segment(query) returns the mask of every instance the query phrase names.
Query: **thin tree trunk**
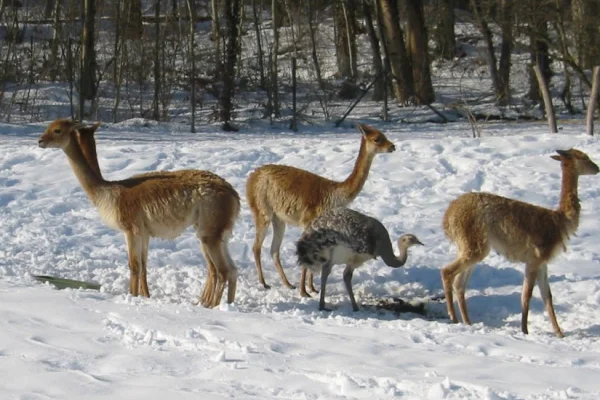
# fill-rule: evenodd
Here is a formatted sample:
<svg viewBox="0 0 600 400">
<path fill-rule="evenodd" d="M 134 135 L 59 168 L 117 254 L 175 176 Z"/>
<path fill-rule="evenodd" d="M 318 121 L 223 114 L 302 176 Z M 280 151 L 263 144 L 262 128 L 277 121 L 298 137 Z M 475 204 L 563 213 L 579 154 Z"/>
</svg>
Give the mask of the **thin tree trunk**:
<svg viewBox="0 0 600 400">
<path fill-rule="evenodd" d="M 550 132 L 553 133 L 557 133 L 558 131 L 551 97 L 548 86 L 544 78 L 543 74 L 539 65 L 534 65 L 533 67 L 538 80 L 538 84 L 541 90 L 545 106 L 546 114 L 549 126 Z"/>
<path fill-rule="evenodd" d="M 473 11 L 485 41 L 488 54 L 488 65 L 493 86 L 495 93 L 497 88 L 501 87 L 500 79 L 498 74 L 497 61 L 493 42 L 492 33 L 487 23 L 477 0 L 470 0 Z"/>
<path fill-rule="evenodd" d="M 96 71 L 95 32 L 96 0 L 84 0 L 84 7 L 83 11 L 84 19 L 82 34 L 81 68 L 80 85 L 79 92 L 80 97 L 79 108 L 79 119 L 83 120 L 84 116 L 84 108 L 85 100 L 94 100 L 97 93 L 96 81 L 95 77 Z"/>
<path fill-rule="evenodd" d="M 240 8 L 240 0 L 233 0 L 226 2 L 225 13 L 227 23 L 227 35 L 226 54 L 223 78 L 223 88 L 220 94 L 219 107 L 220 121 L 224 123 L 223 128 L 226 130 L 233 130 L 230 124 L 232 114 L 235 76 L 235 71 L 237 56 L 238 28 Z"/>
<path fill-rule="evenodd" d="M 155 25 L 154 70 L 154 86 L 153 109 L 153 119 L 160 122 L 159 99 L 160 101 L 161 79 L 160 56 L 161 43 L 163 39 L 160 35 L 160 12 L 161 0 L 156 0 L 155 9 L 155 16 L 156 20 Z"/>
<path fill-rule="evenodd" d="M 372 60 L 374 72 L 377 81 L 374 85 L 372 100 L 377 101 L 383 100 L 386 82 L 382 75 L 384 70 L 383 62 L 382 61 L 379 40 L 373 22 L 371 6 L 372 6 L 369 0 L 363 0 L 363 13 L 369 36 L 372 53 Z"/>
<path fill-rule="evenodd" d="M 270 116 L 279 117 L 279 107 L 278 84 L 278 56 L 279 40 L 278 23 L 277 23 L 279 16 L 277 12 L 277 0 L 272 0 L 271 6 L 272 18 L 273 40 L 270 58 L 271 56 L 270 65 Z"/>
<path fill-rule="evenodd" d="M 316 78 L 320 89 L 324 90 L 325 86 L 325 82 L 323 81 L 321 72 L 320 63 L 318 58 L 317 47 L 317 30 L 316 26 L 314 22 L 314 11 L 316 6 L 314 0 L 308 0 L 307 21 L 311 43 L 311 56 L 315 70 Z"/>
<path fill-rule="evenodd" d="M 435 40 L 437 44 L 437 54 L 444 59 L 451 60 L 454 58 L 456 50 L 456 42 L 454 29 L 455 27 L 455 16 L 454 14 L 455 0 L 437 0 L 437 23 L 434 32 Z"/>
<path fill-rule="evenodd" d="M 513 38 L 512 32 L 513 18 L 511 0 L 501 0 L 501 16 L 502 38 L 499 65 L 498 70 L 499 74 L 498 79 L 499 86 L 496 89 L 496 94 L 497 100 L 500 105 L 506 105 L 510 104 L 510 81 L 511 57 Z"/>
<path fill-rule="evenodd" d="M 189 52 L 190 58 L 190 68 L 191 66 L 190 77 L 191 91 L 190 98 L 191 120 L 191 133 L 195 133 L 195 120 L 196 102 L 195 77 L 196 73 L 195 66 L 195 42 L 194 38 L 195 34 L 193 14 L 193 8 L 192 4 L 193 0 L 186 0 L 187 4 L 188 12 L 190 17 L 189 21 L 190 37 L 189 44 L 190 48 Z"/>
<path fill-rule="evenodd" d="M 262 37 L 260 29 L 260 21 L 258 13 L 257 8 L 256 0 L 252 0 L 252 4 L 254 25 L 257 44 L 257 51 L 258 65 L 260 76 L 260 87 L 265 89 L 266 85 L 266 79 L 264 71 L 264 54 L 262 46 Z"/>
<path fill-rule="evenodd" d="M 600 75 L 600 66 L 596 66 L 593 68 L 592 87 L 590 93 L 590 97 L 587 110 L 586 121 L 586 131 L 588 135 L 593 135 L 594 114 L 598 100 L 598 96 L 600 91 L 600 81 L 599 83 Z"/>
</svg>

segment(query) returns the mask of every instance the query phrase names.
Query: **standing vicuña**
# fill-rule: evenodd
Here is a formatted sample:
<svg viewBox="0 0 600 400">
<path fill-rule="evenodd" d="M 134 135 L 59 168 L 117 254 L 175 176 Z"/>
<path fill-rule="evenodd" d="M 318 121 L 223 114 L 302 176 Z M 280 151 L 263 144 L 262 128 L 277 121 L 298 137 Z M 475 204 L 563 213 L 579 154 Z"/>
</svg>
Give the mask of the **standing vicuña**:
<svg viewBox="0 0 600 400">
<path fill-rule="evenodd" d="M 247 181 L 246 194 L 256 227 L 256 234 L 253 250 L 259 281 L 265 288 L 269 288 L 264 279 L 261 262 L 261 250 L 270 222 L 273 227 L 273 237 L 271 247 L 271 254 L 282 281 L 287 287 L 294 288 L 287 279 L 281 263 L 279 254 L 286 224 L 304 227 L 323 212 L 332 208 L 345 206 L 352 202 L 362 189 L 367 178 L 375 154 L 393 152 L 396 148 L 381 131 L 359 123 L 358 128 L 362 133 L 360 149 L 352 173 L 342 182 L 334 181 L 304 170 L 289 166 L 268 164 L 260 167 L 251 173 Z M 303 294 L 305 294 L 305 288 L 301 287 Z"/>
<path fill-rule="evenodd" d="M 240 197 L 230 184 L 218 176 L 208 171 L 192 170 L 153 172 L 139 175 L 120 181 L 105 181 L 98 170 L 93 167 L 95 155 L 95 143 L 93 143 L 94 155 L 89 152 L 84 153 L 78 141 L 78 129 L 85 129 L 83 125 L 67 119 L 59 119 L 50 124 L 38 141 L 41 148 L 61 148 L 67 156 L 73 170 L 81 185 L 92 202 L 97 208 L 102 219 L 109 226 L 125 233 L 130 269 L 130 293 L 135 296 L 140 293 L 148 298 L 149 294 L 146 276 L 149 237 L 176 238 L 189 226 L 193 225 L 202 247 L 210 271 L 199 303 L 209 307 L 216 306 L 220 302 L 226 283 L 228 287 L 227 302 L 234 302 L 238 271 L 229 254 L 227 244 L 240 208 Z"/>
<path fill-rule="evenodd" d="M 321 272 L 321 288 L 319 310 L 325 310 L 325 291 L 327 279 L 334 264 L 347 264 L 343 274 L 344 282 L 354 311 L 359 311 L 355 300 L 351 283 L 354 270 L 368 260 L 380 257 L 386 265 L 395 268 L 403 266 L 407 260 L 409 247 L 422 244 L 414 234 L 403 234 L 398 240 L 400 255 L 396 258 L 387 229 L 376 219 L 351 209 L 345 208 L 337 208 L 325 212 L 314 220 L 305 230 L 297 243 L 297 251 L 298 263 L 302 268 L 304 280 L 306 268 L 314 272 Z"/>
<path fill-rule="evenodd" d="M 552 158 L 561 162 L 562 174 L 562 188 L 558 210 L 553 210 L 487 193 L 466 193 L 452 201 L 445 213 L 443 221 L 444 230 L 447 236 L 458 247 L 458 256 L 454 261 L 443 268 L 441 272 L 449 317 L 455 324 L 457 320 L 453 304 L 453 290 L 457 293 L 460 312 L 464 323 L 470 324 L 465 297 L 465 287 L 475 264 L 485 258 L 492 248 L 510 261 L 523 262 L 526 266 L 521 300 L 522 304 L 521 328 L 523 333 L 528 334 L 527 321 L 530 301 L 536 280 L 556 335 L 560 337 L 564 336 L 557 322 L 547 275 L 547 265 L 556 255 L 565 250 L 569 237 L 576 232 L 579 224 L 580 206 L 578 195 L 578 176 L 583 175 L 596 175 L 599 171 L 598 166 L 584 153 L 576 149 L 559 150 Z"/>
</svg>

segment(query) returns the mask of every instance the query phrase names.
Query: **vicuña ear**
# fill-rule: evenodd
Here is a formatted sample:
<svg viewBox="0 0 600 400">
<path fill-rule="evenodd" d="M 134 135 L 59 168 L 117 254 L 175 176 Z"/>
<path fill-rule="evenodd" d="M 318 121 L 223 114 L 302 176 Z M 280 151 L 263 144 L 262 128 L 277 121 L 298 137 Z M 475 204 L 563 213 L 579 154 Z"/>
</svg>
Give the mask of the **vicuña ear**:
<svg viewBox="0 0 600 400">
<path fill-rule="evenodd" d="M 80 122 L 76 121 L 73 121 L 71 125 L 69 130 L 70 132 L 74 130 L 78 130 L 86 127 L 85 126 L 85 125 Z"/>
<path fill-rule="evenodd" d="M 567 158 L 572 158 L 570 152 L 566 150 L 556 150 L 557 153 L 561 156 Z"/>
<path fill-rule="evenodd" d="M 356 127 L 363 136 L 366 136 L 367 132 L 366 130 L 366 126 L 360 123 L 357 123 Z"/>
<path fill-rule="evenodd" d="M 102 122 L 98 121 L 96 122 L 92 125 L 91 129 L 95 131 L 101 124 L 101 123 Z"/>
<path fill-rule="evenodd" d="M 555 160 L 560 161 L 561 161 L 561 157 L 556 155 L 552 155 L 549 157 Z"/>
</svg>

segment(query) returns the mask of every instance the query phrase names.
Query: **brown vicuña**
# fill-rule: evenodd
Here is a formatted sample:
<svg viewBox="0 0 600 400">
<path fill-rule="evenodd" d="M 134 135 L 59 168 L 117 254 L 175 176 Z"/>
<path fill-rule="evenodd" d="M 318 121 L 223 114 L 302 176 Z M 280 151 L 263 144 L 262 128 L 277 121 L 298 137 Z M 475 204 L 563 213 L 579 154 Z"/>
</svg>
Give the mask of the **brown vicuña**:
<svg viewBox="0 0 600 400">
<path fill-rule="evenodd" d="M 358 123 L 357 128 L 362 132 L 360 149 L 352 173 L 342 182 L 334 181 L 304 170 L 289 166 L 268 164 L 260 167 L 251 173 L 247 181 L 246 194 L 256 227 L 256 235 L 253 249 L 259 281 L 265 288 L 269 288 L 265 281 L 262 270 L 261 257 L 262 246 L 270 223 L 273 227 L 273 237 L 271 247 L 271 255 L 283 283 L 290 288 L 294 288 L 287 279 L 280 261 L 280 249 L 285 230 L 286 224 L 304 227 L 325 211 L 332 208 L 346 206 L 353 201 L 362 189 L 367 179 L 373 159 L 377 153 L 389 153 L 395 151 L 395 147 L 381 131 L 369 126 Z M 301 285 L 301 295 L 307 295 L 304 285 Z M 315 291 L 311 273 L 311 290 Z"/>
<path fill-rule="evenodd" d="M 38 141 L 41 148 L 61 148 L 67 156 L 72 168 L 82 187 L 99 212 L 102 219 L 108 226 L 124 232 L 127 245 L 130 273 L 130 294 L 135 295 L 150 296 L 147 283 L 147 257 L 150 236 L 168 239 L 178 237 L 188 226 L 193 226 L 200 241 L 209 271 L 199 302 L 208 307 L 219 305 L 226 283 L 228 288 L 227 301 L 234 302 L 238 274 L 237 269 L 229 254 L 228 241 L 240 210 L 240 196 L 229 183 L 212 172 L 197 170 L 162 171 L 137 175 L 120 181 L 108 181 L 103 178 L 98 165 L 92 128 L 87 128 L 78 122 L 66 119 L 59 119 L 50 124 Z"/>
<path fill-rule="evenodd" d="M 523 333 L 528 334 L 527 324 L 530 300 L 536 280 L 555 333 L 559 338 L 564 336 L 558 324 L 554 310 L 547 272 L 547 264 L 562 251 L 566 251 L 566 245 L 570 236 L 576 232 L 580 217 L 580 204 L 578 196 L 578 176 L 583 175 L 596 175 L 599 171 L 598 167 L 584 152 L 574 149 L 558 151 L 552 158 L 561 162 L 562 174 L 562 187 L 559 207 L 555 210 L 549 209 L 488 193 L 466 193 L 451 202 L 443 217 L 443 227 L 447 237 L 458 247 L 458 257 L 442 269 L 441 273 L 449 317 L 453 322 L 457 322 L 453 301 L 453 290 L 457 294 L 460 313 L 464 324 L 470 324 L 465 297 L 465 289 L 472 270 L 477 262 L 482 261 L 493 249 L 510 261 L 526 263 L 521 299 L 522 307 L 521 329 Z"/>
</svg>

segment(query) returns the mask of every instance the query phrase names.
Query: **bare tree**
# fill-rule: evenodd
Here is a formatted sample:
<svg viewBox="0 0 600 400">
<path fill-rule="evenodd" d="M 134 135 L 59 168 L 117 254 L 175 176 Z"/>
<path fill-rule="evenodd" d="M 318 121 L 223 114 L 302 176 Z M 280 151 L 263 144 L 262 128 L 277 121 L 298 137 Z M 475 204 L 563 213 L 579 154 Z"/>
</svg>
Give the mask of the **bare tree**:
<svg viewBox="0 0 600 400">
<path fill-rule="evenodd" d="M 410 62 L 407 53 L 402 30 L 399 23 L 398 0 L 377 0 L 379 5 L 379 12 L 383 29 L 384 41 L 384 49 L 390 64 L 391 72 L 393 76 L 393 88 L 395 97 L 398 104 L 403 105 L 407 104 L 414 94 L 414 87 L 412 83 L 412 75 Z"/>
<path fill-rule="evenodd" d="M 334 19 L 336 34 L 335 42 L 336 46 L 336 57 L 339 77 L 354 79 L 356 76 L 357 64 L 356 57 L 357 53 L 354 2 L 353 0 L 336 0 L 334 11 Z"/>
<path fill-rule="evenodd" d="M 435 28 L 433 34 L 436 44 L 436 53 L 441 57 L 448 60 L 452 60 L 454 58 L 456 50 L 455 23 L 455 13 L 454 15 L 455 0 L 436 0 L 435 16 L 436 22 Z"/>
<path fill-rule="evenodd" d="M 96 68 L 95 31 L 96 4 L 95 0 L 84 0 L 83 4 L 84 8 L 83 12 L 84 20 L 81 38 L 82 45 L 81 58 L 81 69 L 79 93 L 79 118 L 84 119 L 84 110 L 85 100 L 95 100 L 97 92 Z"/>
<path fill-rule="evenodd" d="M 404 5 L 404 9 L 407 15 L 407 49 L 411 60 L 412 74 L 414 83 L 415 99 L 415 104 L 431 104 L 435 99 L 431 76 L 430 62 L 428 52 L 428 37 L 424 17 L 422 0 L 405 0 Z"/>
<path fill-rule="evenodd" d="M 164 38 L 161 37 L 160 20 L 161 0 L 156 0 L 155 7 L 155 35 L 154 58 L 154 87 L 153 110 L 152 118 L 157 121 L 160 121 L 159 101 L 161 89 L 161 49 Z"/>
<path fill-rule="evenodd" d="M 223 130 L 235 130 L 230 123 L 233 109 L 233 102 L 235 79 L 235 71 L 236 67 L 239 32 L 238 27 L 240 15 L 240 0 L 227 0 L 225 3 L 225 18 L 227 22 L 227 33 L 226 54 L 223 75 L 223 85 L 219 99 L 219 115 L 220 121 L 224 123 Z"/>
<path fill-rule="evenodd" d="M 380 42 L 373 23 L 372 10 L 372 2 L 368 0 L 363 0 L 363 12 L 372 50 L 372 62 L 375 75 L 377 80 L 374 85 L 372 100 L 378 101 L 383 100 L 386 82 L 383 76 L 384 68 L 381 57 Z"/>
</svg>

